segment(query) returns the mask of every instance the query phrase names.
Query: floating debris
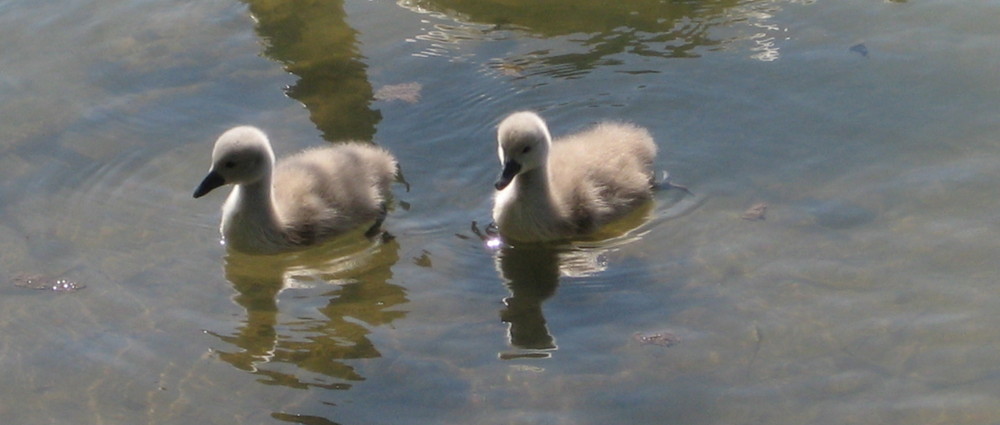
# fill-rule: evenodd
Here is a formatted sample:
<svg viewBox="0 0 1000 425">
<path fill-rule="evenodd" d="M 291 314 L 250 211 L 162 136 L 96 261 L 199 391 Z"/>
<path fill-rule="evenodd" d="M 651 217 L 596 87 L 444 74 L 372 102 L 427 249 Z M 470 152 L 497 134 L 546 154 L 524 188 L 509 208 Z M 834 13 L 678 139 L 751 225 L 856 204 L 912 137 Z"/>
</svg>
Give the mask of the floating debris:
<svg viewBox="0 0 1000 425">
<path fill-rule="evenodd" d="M 669 347 L 679 342 L 680 342 L 680 337 L 670 332 L 651 332 L 647 333 L 641 332 L 637 332 L 633 335 L 633 339 L 642 345 L 655 345 L 665 347 Z"/>
<path fill-rule="evenodd" d="M 424 250 L 420 256 L 413 258 L 413 263 L 418 266 L 428 268 L 432 268 L 432 262 L 429 251 Z"/>
<path fill-rule="evenodd" d="M 745 220 L 752 221 L 765 220 L 765 214 L 768 206 L 765 202 L 760 202 L 753 205 L 741 214 L 740 218 Z"/>
<path fill-rule="evenodd" d="M 421 96 L 422 84 L 415 82 L 405 83 L 393 85 L 387 85 L 380 88 L 375 92 L 374 96 L 376 100 L 389 101 L 394 101 L 398 100 L 413 104 L 419 102 Z"/>
<path fill-rule="evenodd" d="M 864 43 L 859 43 L 854 45 L 849 48 L 849 51 L 858 53 L 859 54 L 864 57 L 868 57 L 869 52 L 867 48 Z"/>
<path fill-rule="evenodd" d="M 46 290 L 56 292 L 74 292 L 85 288 L 87 286 L 65 279 L 59 279 L 37 274 L 30 274 L 22 273 L 15 276 L 12 280 L 14 285 L 18 287 L 39 290 Z"/>
<path fill-rule="evenodd" d="M 520 77 L 524 75 L 525 67 L 519 64 L 507 62 L 500 62 L 494 66 L 502 75 L 514 77 Z"/>
</svg>

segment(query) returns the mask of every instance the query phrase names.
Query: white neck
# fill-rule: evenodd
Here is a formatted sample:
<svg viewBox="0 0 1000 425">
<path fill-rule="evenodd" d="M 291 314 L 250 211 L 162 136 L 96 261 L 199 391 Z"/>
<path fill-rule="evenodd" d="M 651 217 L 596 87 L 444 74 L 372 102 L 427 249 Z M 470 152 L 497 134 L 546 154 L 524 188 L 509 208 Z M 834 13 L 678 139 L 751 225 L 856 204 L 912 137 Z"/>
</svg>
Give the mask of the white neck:
<svg viewBox="0 0 1000 425">
<path fill-rule="evenodd" d="M 228 245 L 241 251 L 254 251 L 264 246 L 281 245 L 286 242 L 281 222 L 275 209 L 272 197 L 271 179 L 269 175 L 255 182 L 235 186 L 232 192 L 223 207 L 222 233 Z"/>
<path fill-rule="evenodd" d="M 547 167 L 544 165 L 516 176 L 510 188 L 498 194 L 497 205 L 494 211 L 494 219 L 502 232 L 519 240 L 556 239 L 568 225 L 565 221 L 566 213 L 562 211 L 552 192 Z"/>
<path fill-rule="evenodd" d="M 546 165 L 542 165 L 536 168 L 518 175 L 514 180 L 515 191 L 516 195 L 529 205 L 555 210 L 554 200 L 552 196 L 549 173 Z"/>
</svg>

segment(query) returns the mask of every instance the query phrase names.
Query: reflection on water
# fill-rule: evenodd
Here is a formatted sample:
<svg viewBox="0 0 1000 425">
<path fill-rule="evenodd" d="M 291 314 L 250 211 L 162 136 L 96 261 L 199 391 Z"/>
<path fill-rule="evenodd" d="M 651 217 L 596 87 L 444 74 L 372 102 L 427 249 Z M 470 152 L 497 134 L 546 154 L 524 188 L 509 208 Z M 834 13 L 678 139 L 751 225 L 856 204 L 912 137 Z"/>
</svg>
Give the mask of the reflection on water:
<svg viewBox="0 0 1000 425">
<path fill-rule="evenodd" d="M 517 355 L 501 355 L 506 358 L 513 357 L 539 355 L 536 350 L 550 350 L 556 348 L 555 341 L 549 332 L 542 309 L 542 303 L 556 292 L 559 280 L 559 256 L 555 249 L 542 245 L 529 245 L 520 247 L 505 247 L 497 255 L 499 270 L 511 295 L 503 300 L 506 307 L 500 313 L 501 320 L 508 323 L 509 341 L 515 347 L 525 349 L 528 353 Z"/>
<path fill-rule="evenodd" d="M 305 104 L 312 120 L 327 140 L 348 139 L 371 140 L 381 116 L 380 112 L 369 108 L 374 94 L 357 46 L 357 32 L 346 23 L 343 0 L 298 2 L 279 0 L 245 0 L 256 22 L 256 29 L 265 44 L 265 54 L 283 65 L 285 69 L 299 77 L 299 81 L 287 89 L 287 95 Z"/>
<path fill-rule="evenodd" d="M 233 300 L 246 311 L 246 319 L 233 335 L 213 334 L 238 350 L 221 349 L 216 352 L 219 358 L 238 368 L 261 376 L 264 383 L 299 388 L 348 389 L 350 382 L 364 380 L 346 361 L 380 357 L 379 351 L 367 337 L 370 327 L 385 325 L 403 317 L 405 312 L 394 309 L 408 301 L 402 287 L 388 283 L 392 275 L 391 268 L 398 260 L 398 243 L 393 239 L 370 243 L 363 239 L 346 245 L 327 246 L 301 253 L 270 256 L 251 256 L 231 252 L 226 259 L 226 277 L 237 292 Z"/>
<path fill-rule="evenodd" d="M 508 324 L 508 338 L 515 351 L 500 354 L 501 359 L 532 358 L 548 358 L 557 347 L 556 338 L 549 332 L 541 304 L 555 294 L 561 278 L 575 278 L 591 276 L 605 271 L 608 267 L 607 254 L 618 246 L 637 240 L 641 235 L 653 212 L 654 202 L 647 202 L 624 217 L 605 226 L 585 241 L 568 244 L 533 243 L 502 246 L 496 254 L 495 265 L 511 294 L 503 300 L 505 306 L 500 313 L 501 320 Z"/>
<path fill-rule="evenodd" d="M 753 3 L 740 0 L 691 1 L 634 0 L 609 3 L 601 0 L 528 2 L 461 0 L 404 0 L 400 4 L 418 12 L 432 11 L 450 16 L 462 22 L 474 22 L 486 27 L 476 28 L 438 26 L 428 38 L 438 42 L 459 41 L 464 38 L 515 39 L 516 35 L 505 35 L 506 30 L 526 31 L 543 39 L 567 38 L 572 42 L 556 48 L 540 48 L 490 60 L 488 65 L 502 74 L 517 77 L 540 74 L 573 79 L 602 66 L 623 65 L 620 54 L 667 58 L 697 58 L 710 51 L 722 49 L 737 40 L 751 40 L 755 58 L 768 61 L 778 58 L 774 40 L 781 29 L 770 22 L 775 5 L 768 3 Z M 729 34 L 718 28 L 742 22 L 748 28 L 739 33 Z M 657 73 L 655 69 L 628 70 L 633 73 Z"/>
</svg>

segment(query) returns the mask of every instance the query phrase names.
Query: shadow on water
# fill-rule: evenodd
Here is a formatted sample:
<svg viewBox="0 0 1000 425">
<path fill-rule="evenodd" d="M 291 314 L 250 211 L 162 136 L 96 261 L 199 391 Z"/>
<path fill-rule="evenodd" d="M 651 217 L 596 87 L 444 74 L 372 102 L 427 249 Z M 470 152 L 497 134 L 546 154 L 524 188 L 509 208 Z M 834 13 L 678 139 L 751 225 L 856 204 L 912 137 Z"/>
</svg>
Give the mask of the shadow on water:
<svg viewBox="0 0 1000 425">
<path fill-rule="evenodd" d="M 372 140 L 377 123 L 381 120 L 381 112 L 369 108 L 374 96 L 367 74 L 367 68 L 358 49 L 357 32 L 347 24 L 343 0 L 294 2 L 279 0 L 245 0 L 256 22 L 256 30 L 265 45 L 264 54 L 283 65 L 287 71 L 299 77 L 298 81 L 287 89 L 288 96 L 299 101 L 308 109 L 311 119 L 327 140 L 349 139 Z"/>
<path fill-rule="evenodd" d="M 392 276 L 391 268 L 398 260 L 399 244 L 394 240 L 371 242 L 363 239 L 345 245 L 339 242 L 307 252 L 272 256 L 253 256 L 231 253 L 226 257 L 225 274 L 237 293 L 233 300 L 246 311 L 246 319 L 232 335 L 212 334 L 235 348 L 216 350 L 218 357 L 237 368 L 259 375 L 262 383 L 298 388 L 350 389 L 351 383 L 365 379 L 346 361 L 381 357 L 380 353 L 369 338 L 370 328 L 388 324 L 406 314 L 393 308 L 408 302 L 403 287 L 388 283 Z"/>
</svg>

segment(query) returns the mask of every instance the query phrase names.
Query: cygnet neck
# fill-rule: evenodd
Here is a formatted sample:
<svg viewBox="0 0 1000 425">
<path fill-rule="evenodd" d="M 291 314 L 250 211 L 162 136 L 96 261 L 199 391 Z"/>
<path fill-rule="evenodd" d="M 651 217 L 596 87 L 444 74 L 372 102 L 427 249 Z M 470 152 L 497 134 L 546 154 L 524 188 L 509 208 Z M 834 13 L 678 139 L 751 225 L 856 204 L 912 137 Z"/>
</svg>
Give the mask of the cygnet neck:
<svg viewBox="0 0 1000 425">
<path fill-rule="evenodd" d="M 547 161 L 535 168 L 521 173 L 514 180 L 515 190 L 516 196 L 525 200 L 525 205 L 531 205 L 535 208 L 540 209 L 548 209 L 554 212 L 557 210 L 556 203 L 551 187 L 551 178 L 549 174 Z"/>
<path fill-rule="evenodd" d="M 244 245 L 248 243 L 259 243 L 261 239 L 284 244 L 285 238 L 280 219 L 275 207 L 272 190 L 271 170 L 267 170 L 262 178 L 253 182 L 236 185 L 232 197 L 233 204 L 228 212 L 230 218 L 228 228 L 223 230 L 228 243 Z"/>
</svg>

